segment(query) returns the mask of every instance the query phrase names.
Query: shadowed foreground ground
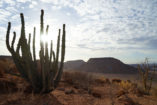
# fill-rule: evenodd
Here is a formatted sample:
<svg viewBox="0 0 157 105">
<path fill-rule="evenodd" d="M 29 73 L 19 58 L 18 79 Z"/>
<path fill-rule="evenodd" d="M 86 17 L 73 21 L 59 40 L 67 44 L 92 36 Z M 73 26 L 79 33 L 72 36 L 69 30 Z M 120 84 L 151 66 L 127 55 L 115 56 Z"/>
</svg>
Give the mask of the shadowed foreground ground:
<svg viewBox="0 0 157 105">
<path fill-rule="evenodd" d="M 24 80 L 9 75 L 5 75 L 6 80 L 14 83 L 15 82 L 17 83 L 17 87 L 13 87 L 13 85 L 9 84 L 9 82 L 5 84 L 5 86 L 9 86 L 4 89 L 2 89 L 2 85 L 0 86 L 1 90 L 0 99 L 0 105 L 157 105 L 157 99 L 153 96 L 145 95 L 141 92 L 135 88 L 127 87 L 131 89 L 126 89 L 124 85 L 122 89 L 122 86 L 117 83 L 112 83 L 102 79 L 98 79 L 92 80 L 92 83 L 88 81 L 88 82 L 92 84 L 88 84 L 86 80 L 84 85 L 81 80 L 75 82 L 75 77 L 71 82 L 71 77 L 64 81 L 60 83 L 57 89 L 51 93 L 42 95 L 36 94 L 31 93 L 31 89 L 28 84 L 24 82 Z M 0 78 L 0 82 L 2 82 L 2 78 Z M 81 76 L 82 80 L 85 77 Z M 11 89 L 14 88 L 13 90 Z"/>
<path fill-rule="evenodd" d="M 81 72 L 64 72 L 63 77 L 62 75 L 62 80 L 56 90 L 52 91 L 51 93 L 42 95 L 38 94 L 33 94 L 31 88 L 28 83 L 27 83 L 22 79 L 18 77 L 13 76 L 7 73 L 9 71 L 8 67 L 9 63 L 5 63 L 2 65 L 0 65 L 0 105 L 157 105 L 157 98 L 151 94 L 152 95 L 146 95 L 135 83 L 128 81 L 122 81 L 118 79 L 114 78 L 110 80 L 101 75 L 97 75 L 93 74 L 93 75 Z M 16 68 L 12 65 L 11 69 L 12 68 L 13 72 L 16 72 Z M 156 93 L 157 95 L 157 89 L 156 91 L 150 93 Z"/>
</svg>

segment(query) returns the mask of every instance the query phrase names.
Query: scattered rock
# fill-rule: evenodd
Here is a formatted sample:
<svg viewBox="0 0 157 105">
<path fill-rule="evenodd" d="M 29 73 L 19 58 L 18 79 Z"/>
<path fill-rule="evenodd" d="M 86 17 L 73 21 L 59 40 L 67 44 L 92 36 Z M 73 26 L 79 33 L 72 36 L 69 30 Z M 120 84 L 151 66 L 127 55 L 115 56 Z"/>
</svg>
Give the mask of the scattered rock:
<svg viewBox="0 0 157 105">
<path fill-rule="evenodd" d="M 65 94 L 71 94 L 75 93 L 73 89 L 67 89 L 66 91 L 65 89 Z"/>
<path fill-rule="evenodd" d="M 65 91 L 65 88 L 59 87 L 61 88 L 57 88 L 57 90 L 64 91 Z"/>
<path fill-rule="evenodd" d="M 122 80 L 118 79 L 112 79 L 112 83 L 121 83 Z"/>
<path fill-rule="evenodd" d="M 101 94 L 98 92 L 92 92 L 92 95 L 97 98 L 101 98 Z"/>
<path fill-rule="evenodd" d="M 79 86 L 78 85 L 74 85 L 75 90 L 76 89 L 79 89 Z"/>
<path fill-rule="evenodd" d="M 93 96 L 97 98 L 101 98 L 102 96 L 102 91 L 100 91 L 96 89 L 97 90 L 93 89 L 95 90 L 90 90 L 90 92 Z"/>
</svg>

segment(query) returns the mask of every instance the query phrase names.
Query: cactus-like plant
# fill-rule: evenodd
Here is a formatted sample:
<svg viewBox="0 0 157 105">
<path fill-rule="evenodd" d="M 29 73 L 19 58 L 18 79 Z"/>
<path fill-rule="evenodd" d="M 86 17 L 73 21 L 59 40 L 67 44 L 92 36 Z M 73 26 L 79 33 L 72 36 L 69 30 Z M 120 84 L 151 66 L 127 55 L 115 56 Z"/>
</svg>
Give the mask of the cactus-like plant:
<svg viewBox="0 0 157 105">
<path fill-rule="evenodd" d="M 36 28 L 34 27 L 33 37 L 32 46 L 32 54 L 31 51 L 31 34 L 29 34 L 29 38 L 28 41 L 27 41 L 25 33 L 25 23 L 23 14 L 22 13 L 20 14 L 21 20 L 21 35 L 18 42 L 16 49 L 15 50 L 14 45 L 16 37 L 16 32 L 13 32 L 13 39 L 11 44 L 10 46 L 9 40 L 9 36 L 11 28 L 11 24 L 12 23 L 8 22 L 8 25 L 6 37 L 6 44 L 7 48 L 11 54 L 15 64 L 20 74 L 20 76 L 30 83 L 33 88 L 33 91 L 37 93 L 46 93 L 50 92 L 56 88 L 61 78 L 61 77 L 63 70 L 64 61 L 65 51 L 65 24 L 63 24 L 63 30 L 61 48 L 60 47 L 60 35 L 61 31 L 59 28 L 59 31 L 57 43 L 56 54 L 53 49 L 53 44 L 51 40 L 50 48 L 50 52 L 48 49 L 48 42 L 43 42 L 40 38 L 40 50 L 39 54 L 40 62 L 40 66 L 41 70 L 37 70 L 39 69 L 37 64 L 36 55 L 35 45 L 36 33 Z M 43 36 L 44 34 L 44 18 L 43 20 L 44 14 L 44 10 L 41 10 L 40 22 L 40 36 Z M 47 24 L 46 31 L 46 36 L 48 33 L 49 26 Z M 61 51 L 61 60 L 59 65 L 59 59 L 60 49 Z"/>
</svg>

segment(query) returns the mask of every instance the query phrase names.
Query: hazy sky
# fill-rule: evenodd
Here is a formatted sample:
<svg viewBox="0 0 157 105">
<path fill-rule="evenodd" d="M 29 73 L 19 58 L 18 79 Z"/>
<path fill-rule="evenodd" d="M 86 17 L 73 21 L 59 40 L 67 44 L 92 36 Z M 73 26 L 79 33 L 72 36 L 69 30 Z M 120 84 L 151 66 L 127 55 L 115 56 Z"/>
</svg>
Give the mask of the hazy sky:
<svg viewBox="0 0 157 105">
<path fill-rule="evenodd" d="M 45 24 L 50 24 L 50 35 L 52 35 L 47 38 L 49 39 L 53 38 L 56 44 L 57 33 L 59 28 L 62 28 L 62 24 L 65 23 L 66 25 L 66 42 L 67 46 L 66 53 L 66 60 L 82 59 L 87 60 L 92 57 L 114 57 L 119 59 L 126 63 L 138 63 L 143 61 L 145 57 L 151 58 L 151 61 L 157 61 L 157 0 L 0 0 L 0 55 L 10 55 L 6 48 L 5 41 L 6 30 L 8 21 L 12 21 L 12 31 L 16 31 L 19 37 L 20 33 L 19 31 L 21 26 L 19 13 L 24 13 L 26 25 L 26 31 L 27 35 L 33 32 L 33 27 L 36 26 L 39 32 L 40 16 L 40 10 L 43 9 L 45 10 L 45 14 L 44 18 Z M 39 49 L 39 46 L 36 47 Z"/>
</svg>

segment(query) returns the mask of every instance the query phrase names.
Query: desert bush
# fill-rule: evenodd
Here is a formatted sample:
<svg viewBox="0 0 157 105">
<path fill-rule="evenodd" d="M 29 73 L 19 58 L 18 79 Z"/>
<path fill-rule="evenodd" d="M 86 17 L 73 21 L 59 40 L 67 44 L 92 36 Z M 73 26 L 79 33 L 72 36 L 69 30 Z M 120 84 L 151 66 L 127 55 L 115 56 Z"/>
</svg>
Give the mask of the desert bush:
<svg viewBox="0 0 157 105">
<path fill-rule="evenodd" d="M 95 79 L 93 75 L 85 72 L 79 72 L 73 71 L 75 72 L 71 71 L 67 71 L 65 72 L 64 72 L 62 76 L 64 81 L 71 84 L 75 85 L 76 88 L 80 88 L 89 89 L 92 84 L 92 82 L 93 84 Z"/>
<path fill-rule="evenodd" d="M 23 13 L 20 14 L 21 20 L 21 33 L 16 49 L 14 49 L 14 45 L 16 37 L 16 32 L 13 32 L 13 39 L 10 46 L 9 39 L 9 37 L 11 28 L 11 24 L 12 23 L 8 22 L 8 27 L 6 37 L 6 44 L 7 48 L 11 54 L 15 64 L 20 74 L 19 76 L 20 76 L 30 83 L 33 88 L 34 92 L 41 93 L 47 93 L 53 90 L 57 87 L 59 80 L 60 82 L 62 72 L 63 72 L 64 59 L 65 53 L 65 24 L 63 24 L 63 27 L 62 42 L 60 46 L 60 35 L 61 31 L 59 28 L 58 40 L 57 38 L 56 54 L 53 49 L 53 44 L 51 39 L 50 47 L 50 51 L 49 52 L 48 46 L 48 42 L 43 42 L 40 38 L 40 52 L 39 50 L 40 64 L 41 72 L 39 72 L 37 64 L 36 55 L 35 43 L 36 37 L 36 28 L 34 27 L 33 37 L 32 46 L 32 53 L 31 50 L 31 34 L 29 34 L 29 38 L 28 39 L 26 38 L 25 29 L 25 24 L 24 17 Z M 41 10 L 40 23 L 40 36 L 48 35 L 49 25 L 47 25 L 45 33 L 44 32 L 44 18 L 43 20 L 44 14 L 44 10 Z M 59 60 L 60 48 L 61 50 L 61 55 L 60 66 L 59 64 Z M 60 47 L 61 45 L 61 49 Z"/>
<path fill-rule="evenodd" d="M 138 87 L 136 83 L 132 83 L 129 81 L 121 81 L 123 82 L 119 83 L 119 86 L 122 87 L 122 91 L 121 89 L 117 94 L 118 95 L 124 94 L 125 92 L 125 94 L 128 93 L 134 94 L 139 97 L 143 96 L 145 93 L 146 95 L 145 91 L 144 91 L 139 87 Z"/>
<path fill-rule="evenodd" d="M 128 89 L 127 90 L 133 87 L 132 83 L 131 83 L 127 81 L 122 81 L 118 84 L 124 89 Z"/>
<path fill-rule="evenodd" d="M 142 81 L 142 85 L 145 92 L 145 93 L 149 94 L 150 91 L 152 86 L 152 81 L 155 73 L 155 65 L 153 70 L 154 72 L 151 74 L 150 75 L 151 68 L 148 61 L 148 58 L 146 58 L 144 63 L 142 65 L 138 65 L 138 68 L 140 76 Z"/>
</svg>

